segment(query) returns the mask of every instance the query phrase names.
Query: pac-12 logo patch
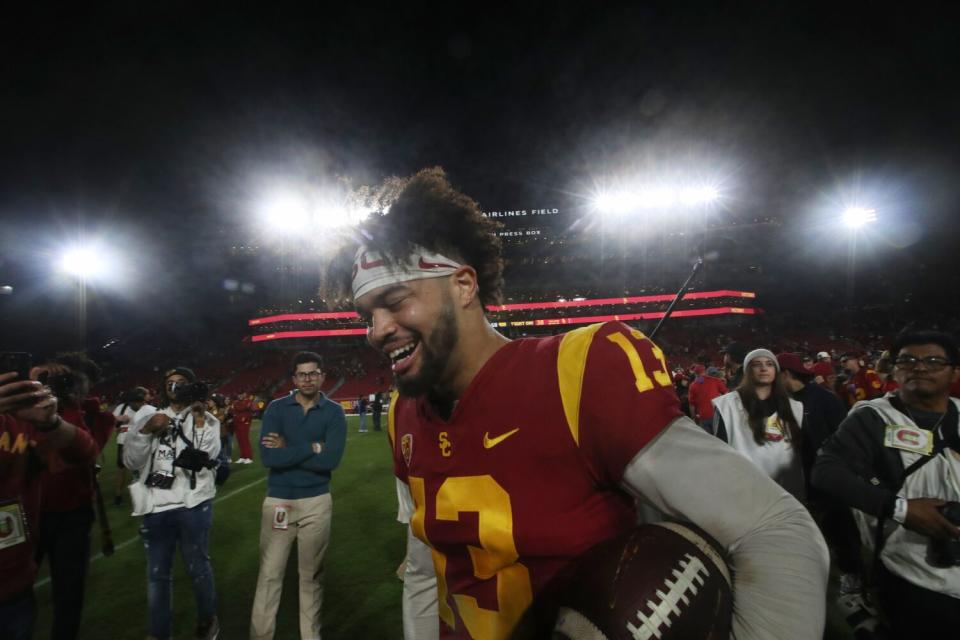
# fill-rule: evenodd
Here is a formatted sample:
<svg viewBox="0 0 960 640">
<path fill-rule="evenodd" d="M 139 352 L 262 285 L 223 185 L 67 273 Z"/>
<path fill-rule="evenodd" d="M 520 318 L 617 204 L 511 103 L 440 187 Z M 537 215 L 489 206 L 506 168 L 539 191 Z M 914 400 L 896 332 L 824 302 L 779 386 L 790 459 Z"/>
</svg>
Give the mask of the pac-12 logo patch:
<svg viewBox="0 0 960 640">
<path fill-rule="evenodd" d="M 406 465 L 409 467 L 411 460 L 413 439 L 412 434 L 403 434 L 400 441 L 401 447 L 401 452 Z"/>
</svg>

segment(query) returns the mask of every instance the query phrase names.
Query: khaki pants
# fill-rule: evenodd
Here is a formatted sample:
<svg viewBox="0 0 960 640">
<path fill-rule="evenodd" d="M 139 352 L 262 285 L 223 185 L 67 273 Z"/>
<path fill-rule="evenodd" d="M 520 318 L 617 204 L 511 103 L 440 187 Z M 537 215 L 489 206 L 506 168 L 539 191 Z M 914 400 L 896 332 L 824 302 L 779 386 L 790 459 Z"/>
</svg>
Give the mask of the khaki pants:
<svg viewBox="0 0 960 640">
<path fill-rule="evenodd" d="M 298 550 L 300 631 L 302 640 L 320 640 L 323 566 L 323 560 L 329 542 L 332 507 L 332 499 L 330 493 L 315 497 L 290 500 L 266 497 L 262 506 L 260 538 L 260 567 L 251 618 L 251 640 L 272 640 L 275 632 L 277 611 L 279 607 L 286 564 L 292 544 L 296 539 Z M 277 528 L 277 506 L 285 507 L 287 528 Z"/>
</svg>

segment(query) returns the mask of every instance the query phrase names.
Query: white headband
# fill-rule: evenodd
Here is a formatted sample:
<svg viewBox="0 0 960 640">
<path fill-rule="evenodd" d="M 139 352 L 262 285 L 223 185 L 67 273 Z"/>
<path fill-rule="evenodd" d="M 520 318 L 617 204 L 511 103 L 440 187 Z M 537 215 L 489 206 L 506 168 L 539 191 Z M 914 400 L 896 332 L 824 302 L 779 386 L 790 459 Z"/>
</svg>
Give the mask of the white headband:
<svg viewBox="0 0 960 640">
<path fill-rule="evenodd" d="M 463 266 L 450 258 L 430 251 L 418 245 L 414 245 L 412 251 L 404 261 L 387 264 L 378 252 L 368 250 L 362 245 L 356 253 L 353 268 L 352 288 L 354 300 L 373 290 L 386 285 L 415 280 L 442 277 L 453 273 Z"/>
</svg>

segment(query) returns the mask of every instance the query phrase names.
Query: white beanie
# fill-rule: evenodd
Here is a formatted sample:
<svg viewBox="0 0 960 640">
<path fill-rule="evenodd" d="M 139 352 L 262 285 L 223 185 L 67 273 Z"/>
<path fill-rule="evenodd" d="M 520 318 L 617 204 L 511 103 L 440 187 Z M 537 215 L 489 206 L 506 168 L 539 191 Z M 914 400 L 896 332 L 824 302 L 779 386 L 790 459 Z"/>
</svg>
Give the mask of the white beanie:
<svg viewBox="0 0 960 640">
<path fill-rule="evenodd" d="M 749 352 L 744 359 L 743 365 L 744 369 L 749 368 L 751 361 L 759 357 L 766 357 L 772 360 L 777 371 L 780 372 L 780 367 L 776 357 L 770 350 L 761 348 Z"/>
</svg>

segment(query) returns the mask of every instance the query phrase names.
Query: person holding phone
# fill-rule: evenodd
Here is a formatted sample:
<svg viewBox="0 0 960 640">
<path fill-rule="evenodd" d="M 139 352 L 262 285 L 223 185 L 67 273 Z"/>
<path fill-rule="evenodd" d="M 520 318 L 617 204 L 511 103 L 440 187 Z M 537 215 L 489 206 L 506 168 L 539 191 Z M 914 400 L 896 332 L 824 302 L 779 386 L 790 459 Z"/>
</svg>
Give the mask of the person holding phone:
<svg viewBox="0 0 960 640">
<path fill-rule="evenodd" d="M 85 467 L 94 464 L 97 450 L 95 442 L 88 433 L 63 419 L 57 412 L 57 399 L 47 387 L 25 375 L 30 363 L 7 370 L 12 360 L 3 354 L 4 373 L 0 373 L 0 576 L 0 637 L 12 640 L 28 640 L 32 638 L 36 617 L 36 606 L 32 587 L 37 571 L 34 557 L 36 541 L 35 534 L 39 525 L 40 473 L 44 463 L 53 473 L 69 465 Z M 35 378 L 46 371 L 42 368 L 36 368 L 31 372 Z M 54 450 L 59 454 L 54 457 L 49 456 Z"/>
</svg>

